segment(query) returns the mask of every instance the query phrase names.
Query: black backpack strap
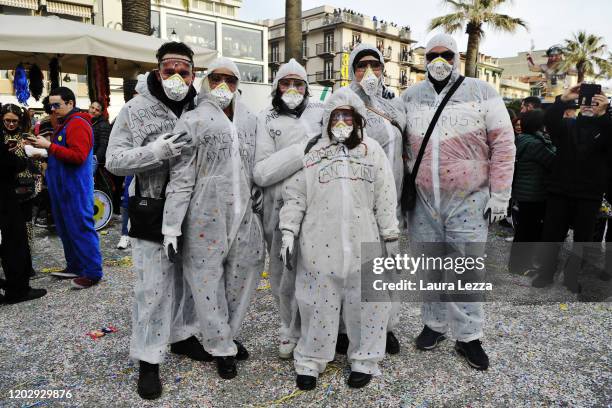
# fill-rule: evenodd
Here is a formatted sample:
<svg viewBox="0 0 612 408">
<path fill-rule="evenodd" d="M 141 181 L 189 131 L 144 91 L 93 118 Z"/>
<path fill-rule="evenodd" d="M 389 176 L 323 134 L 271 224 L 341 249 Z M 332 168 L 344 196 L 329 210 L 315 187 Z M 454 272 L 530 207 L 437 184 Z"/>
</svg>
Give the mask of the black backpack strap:
<svg viewBox="0 0 612 408">
<path fill-rule="evenodd" d="M 445 106 L 455 92 L 461 84 L 465 78 L 464 76 L 459 76 L 455 82 L 449 90 L 441 102 L 436 111 L 431 121 L 425 134 L 413 168 L 410 174 L 413 183 L 416 178 L 420 164 L 424 155 L 425 149 L 432 134 L 436 124 Z"/>
</svg>

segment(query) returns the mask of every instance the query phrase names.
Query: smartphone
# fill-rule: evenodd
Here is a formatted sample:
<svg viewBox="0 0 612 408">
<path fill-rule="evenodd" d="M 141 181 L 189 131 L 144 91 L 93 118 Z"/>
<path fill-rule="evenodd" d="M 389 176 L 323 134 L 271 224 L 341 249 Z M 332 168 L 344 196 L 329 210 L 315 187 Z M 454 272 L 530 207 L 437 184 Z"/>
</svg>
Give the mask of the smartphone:
<svg viewBox="0 0 612 408">
<path fill-rule="evenodd" d="M 597 94 L 601 94 L 601 85 L 597 84 L 587 84 L 583 83 L 580 87 L 579 96 L 579 105 L 585 105 L 592 106 L 592 98 Z"/>
</svg>

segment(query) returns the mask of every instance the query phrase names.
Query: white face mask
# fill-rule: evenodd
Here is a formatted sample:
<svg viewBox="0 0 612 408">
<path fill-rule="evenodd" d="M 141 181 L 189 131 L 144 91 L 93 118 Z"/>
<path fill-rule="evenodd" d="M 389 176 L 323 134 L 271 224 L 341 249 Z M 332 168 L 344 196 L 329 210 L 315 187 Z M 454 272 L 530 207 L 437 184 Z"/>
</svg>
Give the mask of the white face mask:
<svg viewBox="0 0 612 408">
<path fill-rule="evenodd" d="M 186 96 L 189 90 L 189 85 L 186 84 L 184 80 L 179 74 L 176 73 L 166 79 L 162 79 L 162 85 L 164 92 L 168 98 L 174 101 L 182 101 Z"/>
<path fill-rule="evenodd" d="M 437 57 L 432 61 L 427 64 L 427 69 L 432 78 L 438 81 L 443 81 L 448 78 L 451 74 L 453 69 L 453 65 L 449 63 L 442 57 Z"/>
<path fill-rule="evenodd" d="M 225 110 L 229 105 L 234 97 L 234 93 L 229 89 L 228 85 L 224 81 L 211 91 L 211 94 L 220 108 Z"/>
<path fill-rule="evenodd" d="M 298 92 L 296 88 L 291 87 L 281 96 L 281 100 L 286 104 L 289 109 L 294 109 L 302 103 L 304 96 Z"/>
<path fill-rule="evenodd" d="M 353 130 L 353 125 L 349 126 L 344 121 L 340 121 L 331 129 L 332 137 L 334 140 L 340 143 L 343 143 L 350 137 Z"/>
<path fill-rule="evenodd" d="M 375 95 L 378 89 L 380 81 L 378 77 L 374 73 L 372 69 L 368 66 L 360 83 L 360 84 L 364 91 L 369 97 Z"/>
</svg>

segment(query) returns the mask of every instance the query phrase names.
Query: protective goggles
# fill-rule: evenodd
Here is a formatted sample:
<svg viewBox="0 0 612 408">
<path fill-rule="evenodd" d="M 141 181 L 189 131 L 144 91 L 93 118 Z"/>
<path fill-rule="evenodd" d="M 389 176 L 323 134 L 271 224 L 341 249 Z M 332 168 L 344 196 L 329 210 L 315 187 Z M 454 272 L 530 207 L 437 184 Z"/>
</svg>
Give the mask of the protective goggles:
<svg viewBox="0 0 612 408">
<path fill-rule="evenodd" d="M 3 120 L 5 124 L 10 124 L 8 125 L 17 124 L 19 123 L 19 120 L 17 119 L 5 119 Z"/>
<path fill-rule="evenodd" d="M 306 85 L 305 81 L 296 79 L 281 79 L 280 81 L 279 79 L 279 84 L 281 87 L 288 88 L 293 86 L 294 87 L 298 89 L 305 89 Z"/>
<path fill-rule="evenodd" d="M 353 111 L 351 110 L 338 110 L 333 112 L 332 113 L 330 117 L 330 118 L 332 122 L 336 123 L 341 121 L 347 124 L 352 124 L 353 122 Z"/>
<path fill-rule="evenodd" d="M 445 51 L 441 53 L 431 52 L 426 54 L 426 60 L 428 61 L 432 61 L 437 58 L 440 57 L 449 62 L 452 62 L 456 54 L 451 51 Z"/>
<path fill-rule="evenodd" d="M 228 85 L 236 86 L 238 82 L 238 78 L 234 76 L 230 75 L 223 74 L 217 73 L 213 73 L 208 75 L 209 84 L 220 84 L 218 83 L 224 82 Z"/>
<path fill-rule="evenodd" d="M 382 69 L 382 65 L 379 61 L 367 60 L 366 61 L 362 61 L 358 62 L 355 66 L 355 69 L 361 71 L 365 71 L 369 65 L 372 70 L 377 71 Z"/>
<path fill-rule="evenodd" d="M 159 71 L 162 77 L 167 78 L 175 74 L 179 74 L 183 79 L 187 79 L 191 77 L 193 68 L 193 65 L 190 61 L 181 59 L 169 58 L 161 61 L 159 65 Z"/>
</svg>

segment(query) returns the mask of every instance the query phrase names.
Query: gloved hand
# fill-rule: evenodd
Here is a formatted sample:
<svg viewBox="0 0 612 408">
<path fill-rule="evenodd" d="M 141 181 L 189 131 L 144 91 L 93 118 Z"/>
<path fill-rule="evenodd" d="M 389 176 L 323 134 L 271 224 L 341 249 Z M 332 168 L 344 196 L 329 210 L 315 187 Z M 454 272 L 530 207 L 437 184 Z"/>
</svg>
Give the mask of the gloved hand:
<svg viewBox="0 0 612 408">
<path fill-rule="evenodd" d="M 396 239 L 392 241 L 385 241 L 385 246 L 387 255 L 385 256 L 390 257 L 395 257 L 398 253 L 399 255 L 399 241 L 400 240 Z"/>
<path fill-rule="evenodd" d="M 160 136 L 151 144 L 151 148 L 154 155 L 157 160 L 166 160 L 180 155 L 182 147 L 186 145 L 188 141 L 176 141 L 182 135 L 180 134 L 167 133 Z"/>
<path fill-rule="evenodd" d="M 490 198 L 485 207 L 484 212 L 484 218 L 488 220 L 490 224 L 500 221 L 506 217 L 508 205 L 508 200 L 501 198 L 499 194 L 492 193 Z"/>
<path fill-rule="evenodd" d="M 394 92 L 390 90 L 390 89 L 383 85 L 382 96 L 384 99 L 388 99 L 390 100 L 395 98 L 395 96 Z"/>
<path fill-rule="evenodd" d="M 321 136 L 319 134 L 318 136 L 311 138 L 306 145 L 304 152 L 304 154 L 308 154 L 309 152 L 312 148 L 318 141 Z"/>
<path fill-rule="evenodd" d="M 48 154 L 47 150 L 38 148 L 36 148 L 28 144 L 24 144 L 24 150 L 27 157 L 38 159 L 36 158 L 47 158 Z"/>
<path fill-rule="evenodd" d="M 173 263 L 175 262 L 178 248 L 177 238 L 178 237 L 174 236 L 165 235 L 164 238 L 163 244 L 164 248 L 164 251 L 169 260 Z"/>
<path fill-rule="evenodd" d="M 251 193 L 252 207 L 253 212 L 261 217 L 263 214 L 263 191 L 261 187 L 253 185 L 251 189 Z"/>
<path fill-rule="evenodd" d="M 282 244 L 280 254 L 280 258 L 282 259 L 283 263 L 288 270 L 292 270 L 291 262 L 293 257 L 294 249 L 294 236 L 292 232 L 288 231 L 283 231 L 282 240 Z"/>
</svg>

